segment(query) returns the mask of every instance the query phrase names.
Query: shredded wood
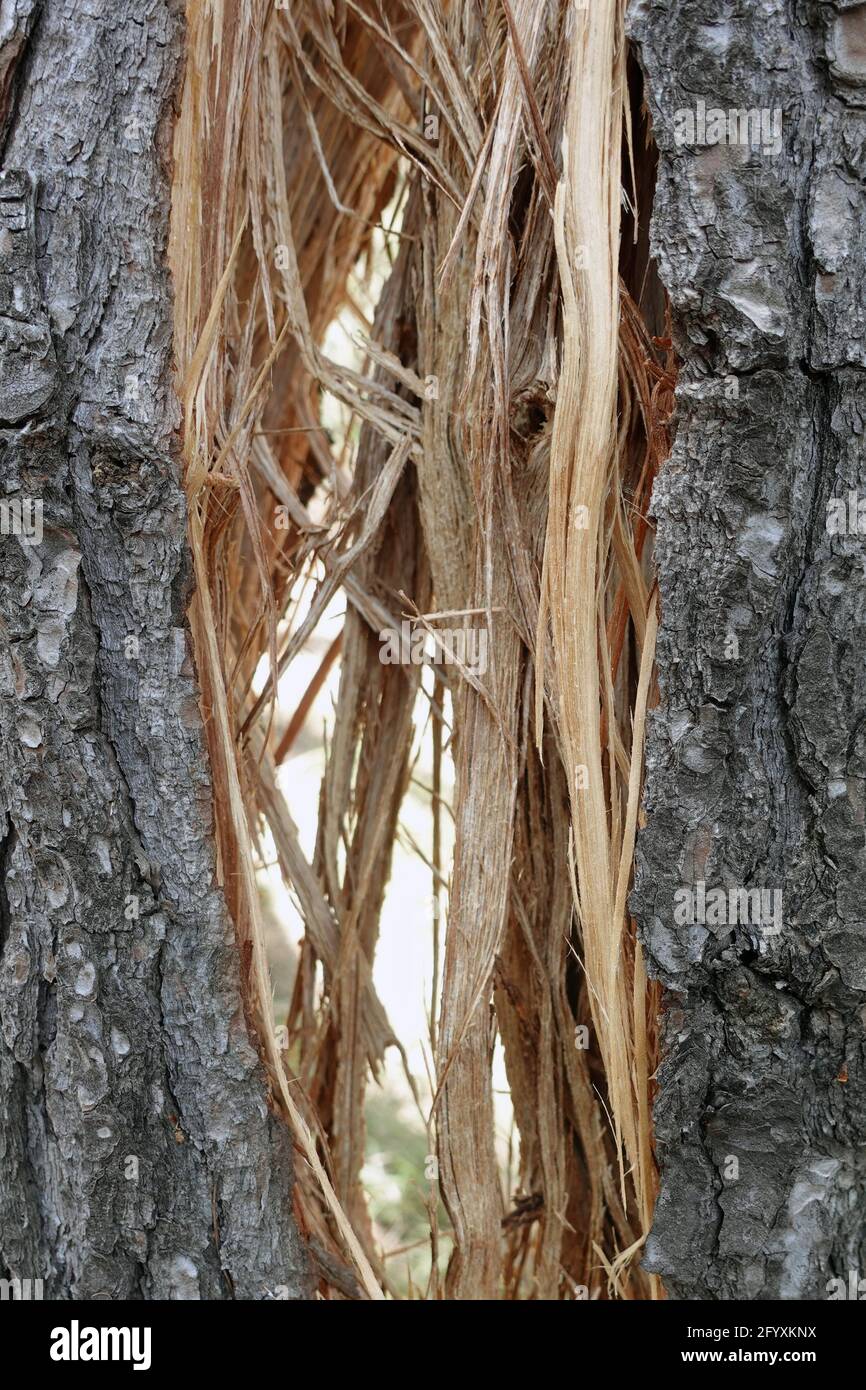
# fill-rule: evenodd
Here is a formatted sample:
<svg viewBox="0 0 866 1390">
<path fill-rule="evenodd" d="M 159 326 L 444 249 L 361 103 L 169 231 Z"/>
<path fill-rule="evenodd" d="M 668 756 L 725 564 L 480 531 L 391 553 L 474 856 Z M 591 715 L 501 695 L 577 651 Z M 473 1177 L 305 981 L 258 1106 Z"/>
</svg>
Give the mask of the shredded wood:
<svg viewBox="0 0 866 1390">
<path fill-rule="evenodd" d="M 429 811 L 434 993 L 429 1009 L 431 1070 L 426 1118 L 450 1229 L 441 1233 L 432 1201 L 430 1299 L 659 1297 L 640 1264 L 657 1184 L 650 1122 L 657 1008 L 628 908 L 657 620 L 648 511 L 652 483 L 667 450 L 674 364 L 644 233 L 653 189 L 645 111 L 633 108 L 622 0 L 594 0 L 585 8 L 543 0 L 336 0 L 187 1 L 188 59 L 176 132 L 171 257 L 176 292 L 175 339 L 194 579 L 190 617 L 210 746 L 221 881 L 237 928 L 248 1021 L 272 1080 L 273 1106 L 296 1134 L 298 1203 L 328 1298 L 393 1294 L 363 1187 L 366 1095 L 389 1047 L 402 1050 L 373 984 L 379 927 L 419 728 L 430 718 L 436 764 Z M 288 1018 L 274 1020 L 256 875 L 265 828 L 306 929 Z M 339 689 L 327 745 L 314 855 L 303 853 L 288 781 L 279 781 L 318 689 L 339 662 Z M 398 629 L 405 616 L 435 634 L 442 620 L 486 633 L 486 670 L 452 660 L 425 691 L 418 663 L 382 663 L 379 633 Z M 276 689 L 341 593 L 347 616 L 288 726 L 280 728 Z M 520 1146 L 515 1184 L 503 1194 L 494 1135 L 493 1051 L 501 1039 Z M 442 862 L 441 771 L 446 756 L 455 765 L 454 856 Z M 391 262 L 374 313 L 359 305 L 355 281 L 376 255 Z M 341 314 L 359 323 L 357 365 L 334 360 L 327 333 Z M 324 402 L 343 413 L 340 433 L 325 425 Z M 444 1282 L 437 1267 L 440 1243 L 450 1251 Z M 289 1050 L 278 1047 L 276 1025 L 287 1026 Z"/>
</svg>

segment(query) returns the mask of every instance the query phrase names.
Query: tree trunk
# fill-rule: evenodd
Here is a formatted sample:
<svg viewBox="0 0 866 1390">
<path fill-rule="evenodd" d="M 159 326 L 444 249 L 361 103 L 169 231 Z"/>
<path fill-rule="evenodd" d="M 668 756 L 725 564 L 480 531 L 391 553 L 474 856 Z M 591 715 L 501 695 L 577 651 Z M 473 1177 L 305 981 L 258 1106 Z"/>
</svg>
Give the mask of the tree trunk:
<svg viewBox="0 0 866 1390">
<path fill-rule="evenodd" d="M 45 1296 L 58 1298 L 301 1298 L 309 1293 L 306 1262 L 291 1212 L 291 1144 L 285 1127 L 270 1113 L 264 1072 L 245 1022 L 236 942 L 223 897 L 215 884 L 211 791 L 186 619 L 190 572 L 172 378 L 172 307 L 166 256 L 173 105 L 183 54 L 183 23 L 176 4 L 21 0 L 4 10 L 0 91 L 5 119 L 0 211 L 0 422 L 4 532 L 0 546 L 2 797 L 0 804 L 0 1079 L 4 1108 L 0 1153 L 0 1276 L 44 1280 Z M 43 539 L 19 524 L 38 515 L 29 504 L 42 504 Z"/>
<path fill-rule="evenodd" d="M 232 782 L 208 756 L 187 614 L 193 578 L 173 371 L 176 338 L 187 379 L 187 443 L 208 415 L 192 506 L 215 577 L 200 623 L 211 620 L 213 676 L 247 663 L 237 710 L 223 691 L 223 757 L 259 798 L 308 919 L 308 983 L 322 962 L 328 1045 L 310 1091 L 335 1152 L 335 1183 L 363 1240 L 374 1245 L 360 1186 L 366 1070 L 392 1040 L 369 980 L 379 916 L 410 760 L 415 677 L 381 665 L 375 638 L 393 595 L 459 615 L 484 613 L 493 659 L 482 688 L 453 684 L 457 837 L 436 1044 L 440 1184 L 455 1238 L 447 1297 L 639 1296 L 660 1286 L 637 1268 L 656 1184 L 647 1111 L 655 1004 L 625 906 L 656 602 L 645 574 L 645 497 L 665 447 L 671 362 L 644 225 L 656 160 L 635 95 L 618 196 L 624 57 L 620 0 L 407 7 L 406 52 L 380 41 L 389 8 L 226 6 L 226 19 L 191 5 L 197 37 L 187 71 L 186 214 L 173 223 L 180 243 L 204 224 L 172 301 L 167 259 L 173 130 L 185 54 L 179 1 L 11 0 L 0 21 L 0 620 L 0 1279 L 42 1280 L 48 1298 L 306 1299 L 312 1280 L 293 1214 L 291 1139 L 273 1104 L 246 983 L 252 949 L 235 902 L 249 889 L 213 828 Z M 779 0 L 720 12 L 703 0 L 632 0 L 628 21 L 659 149 L 652 238 L 680 359 L 675 448 L 654 489 L 661 621 L 632 904 L 651 972 L 665 987 L 663 1054 L 654 1111 L 660 1190 L 642 1266 L 679 1299 L 819 1299 L 863 1269 L 866 742 L 862 658 L 866 579 L 857 490 L 866 489 L 863 296 L 866 4 Z M 312 545 L 356 588 L 315 867 L 306 863 L 278 807 L 252 676 L 265 649 L 261 565 L 285 618 Z M 373 336 L 400 357 L 343 377 L 319 350 L 358 257 L 397 185 L 407 190 L 406 243 Z M 333 453 L 312 413 L 321 388 L 367 421 L 355 462 L 356 533 L 331 495 L 326 529 L 310 523 L 305 502 L 327 495 Z M 521 1136 L 521 1189 L 505 1216 L 493 1139 L 492 994 Z M 383 533 L 363 510 L 396 453 L 400 465 Z M 315 1067 L 320 1040 L 313 985 L 295 1007 Z M 303 546 L 270 528 L 273 498 L 289 503 Z M 592 512 L 591 548 L 574 571 L 579 512 Z M 338 847 L 347 805 L 358 817 L 341 881 Z M 212 353 L 196 352 L 222 302 Z M 238 794 L 221 835 L 245 822 Z"/>
<path fill-rule="evenodd" d="M 657 659 L 662 698 L 647 737 L 646 827 L 638 840 L 635 903 L 652 966 L 667 988 L 664 1054 L 654 1115 L 662 1183 L 644 1266 L 662 1275 L 670 1295 L 698 1299 L 827 1297 L 831 1280 L 865 1268 L 862 1217 L 866 1130 L 863 1005 L 866 988 L 864 817 L 864 538 L 827 531 L 828 500 L 866 486 L 862 439 L 864 413 L 863 199 L 866 6 L 790 3 L 739 7 L 735 18 L 700 0 L 675 5 L 634 3 L 630 12 L 660 153 L 653 240 L 672 305 L 679 372 L 676 448 L 655 490 L 662 617 Z M 678 144 L 676 134 L 701 97 L 708 107 L 782 109 L 782 132 L 751 149 L 740 144 Z M 684 926 L 674 907 L 699 886 L 782 891 L 780 919 L 742 924 L 729 912 Z"/>
</svg>

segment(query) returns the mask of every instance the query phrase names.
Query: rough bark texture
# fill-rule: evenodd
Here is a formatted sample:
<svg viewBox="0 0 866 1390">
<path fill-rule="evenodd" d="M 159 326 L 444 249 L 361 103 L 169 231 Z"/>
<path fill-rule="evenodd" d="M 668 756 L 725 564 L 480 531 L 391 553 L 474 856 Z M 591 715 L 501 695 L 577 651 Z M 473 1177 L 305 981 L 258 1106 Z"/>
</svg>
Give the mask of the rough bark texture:
<svg viewBox="0 0 866 1390">
<path fill-rule="evenodd" d="M 305 1260 L 291 1214 L 291 1147 L 287 1133 L 267 1110 L 265 1077 L 245 1026 L 233 929 L 214 878 L 211 795 L 185 614 L 189 572 L 172 387 L 172 317 L 165 253 L 169 208 L 167 172 L 173 97 L 183 50 L 182 11 L 167 0 L 48 0 L 39 5 L 2 6 L 0 108 L 7 115 L 0 202 L 0 494 L 44 500 L 44 540 L 31 546 L 14 534 L 0 537 L 0 707 L 3 711 L 0 828 L 0 1094 L 0 1276 L 43 1279 L 50 1298 L 303 1298 L 308 1290 Z"/>
<path fill-rule="evenodd" d="M 645 1266 L 661 1274 L 671 1295 L 693 1299 L 827 1297 L 828 1279 L 866 1268 L 862 1217 L 866 1163 L 864 1012 L 866 989 L 866 860 L 864 856 L 866 536 L 827 534 L 827 499 L 866 488 L 864 358 L 864 180 L 866 161 L 866 6 L 770 0 L 746 5 L 640 1 L 630 12 L 660 153 L 653 240 L 672 305 L 680 369 L 677 445 L 654 493 L 663 617 L 658 652 L 661 701 L 649 733 L 645 828 L 639 840 L 634 902 L 653 967 L 668 989 L 665 1046 L 655 1120 L 663 1180 Z M 775 155 L 737 145 L 680 148 L 673 137 L 675 112 L 695 108 L 698 97 L 718 108 L 783 108 L 782 149 Z M 784 925 L 777 936 L 748 925 L 676 925 L 674 893 L 702 881 L 712 886 L 782 889 Z"/>
</svg>

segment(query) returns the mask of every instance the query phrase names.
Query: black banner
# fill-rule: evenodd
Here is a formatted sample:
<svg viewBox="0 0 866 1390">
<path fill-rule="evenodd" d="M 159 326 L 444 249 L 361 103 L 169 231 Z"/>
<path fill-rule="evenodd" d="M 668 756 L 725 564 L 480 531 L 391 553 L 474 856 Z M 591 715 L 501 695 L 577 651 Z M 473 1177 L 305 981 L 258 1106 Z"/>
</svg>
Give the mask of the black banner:
<svg viewBox="0 0 866 1390">
<path fill-rule="evenodd" d="M 864 1321 L 847 1296 L 822 1302 L 763 1303 L 579 1302 L 561 1310 L 563 1322 L 538 1324 L 508 1325 L 507 1336 L 476 1322 L 464 1327 L 470 1347 L 476 1344 L 487 1374 L 510 1346 L 548 1366 L 551 1351 L 569 1355 L 582 1376 L 621 1378 L 631 1367 L 663 1377 L 676 1370 L 760 1368 L 771 1375 L 795 1367 L 832 1374 L 858 1362 Z M 290 1372 L 294 1358 L 321 1353 L 323 1329 L 342 1313 L 330 1313 L 323 1325 L 321 1304 L 228 1302 L 196 1303 L 75 1303 L 30 1299 L 0 1300 L 0 1333 L 6 1334 L 5 1345 L 27 1346 L 28 1371 L 62 1381 L 71 1375 L 91 1377 L 100 1373 L 175 1376 L 213 1370 L 224 1373 L 236 1355 L 255 1364 L 259 1355 Z M 395 1372 L 381 1334 L 400 1338 L 407 1330 L 398 1313 L 376 1327 L 375 1338 L 365 1323 L 362 1345 L 368 1348 L 367 1373 Z M 435 1349 L 449 1345 L 431 1323 L 424 1364 L 444 1366 Z M 550 1335 L 569 1339 L 557 1348 Z M 403 1371 L 413 1370 L 410 1356 Z M 363 1369 L 356 1351 L 355 1368 Z"/>
</svg>

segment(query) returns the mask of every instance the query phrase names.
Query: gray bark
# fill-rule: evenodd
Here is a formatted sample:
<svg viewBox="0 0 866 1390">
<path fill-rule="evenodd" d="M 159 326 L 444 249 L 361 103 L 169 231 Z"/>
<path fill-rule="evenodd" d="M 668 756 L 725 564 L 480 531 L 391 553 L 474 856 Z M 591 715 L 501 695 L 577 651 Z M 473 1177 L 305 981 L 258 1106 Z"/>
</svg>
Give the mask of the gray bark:
<svg viewBox="0 0 866 1390">
<path fill-rule="evenodd" d="M 172 311 L 166 259 L 172 107 L 183 54 L 182 9 L 170 0 L 16 1 L 0 15 L 0 115 L 3 125 L 0 237 L 0 497 L 42 500 L 44 537 L 37 545 L 14 533 L 0 536 L 0 1096 L 0 1277 L 42 1278 L 49 1298 L 262 1298 L 307 1296 L 308 1270 L 291 1211 L 291 1143 L 269 1110 L 264 1074 L 245 1024 L 234 932 L 214 876 L 211 791 L 185 613 L 190 581 L 172 373 Z"/>
<path fill-rule="evenodd" d="M 702 1299 L 827 1299 L 830 1279 L 866 1272 L 863 1213 L 866 1172 L 866 857 L 863 852 L 866 799 L 866 535 L 827 533 L 827 499 L 866 492 L 864 243 L 866 239 L 866 6 L 773 0 L 747 4 L 640 0 L 629 14 L 661 156 L 652 235 L 663 281 L 670 293 L 680 368 L 677 441 L 654 494 L 663 615 L 658 654 L 661 698 L 649 731 L 644 830 L 639 838 L 634 904 L 653 970 L 666 986 L 664 1053 L 654 1114 L 663 1181 L 645 1265 L 662 1276 L 672 1296 Z M 718 108 L 782 108 L 784 129 L 778 154 L 729 145 L 690 149 L 675 140 L 675 113 L 702 99 Z M 782 929 L 776 936 L 750 924 L 676 923 L 675 894 L 702 881 L 711 887 L 782 890 Z"/>
</svg>

